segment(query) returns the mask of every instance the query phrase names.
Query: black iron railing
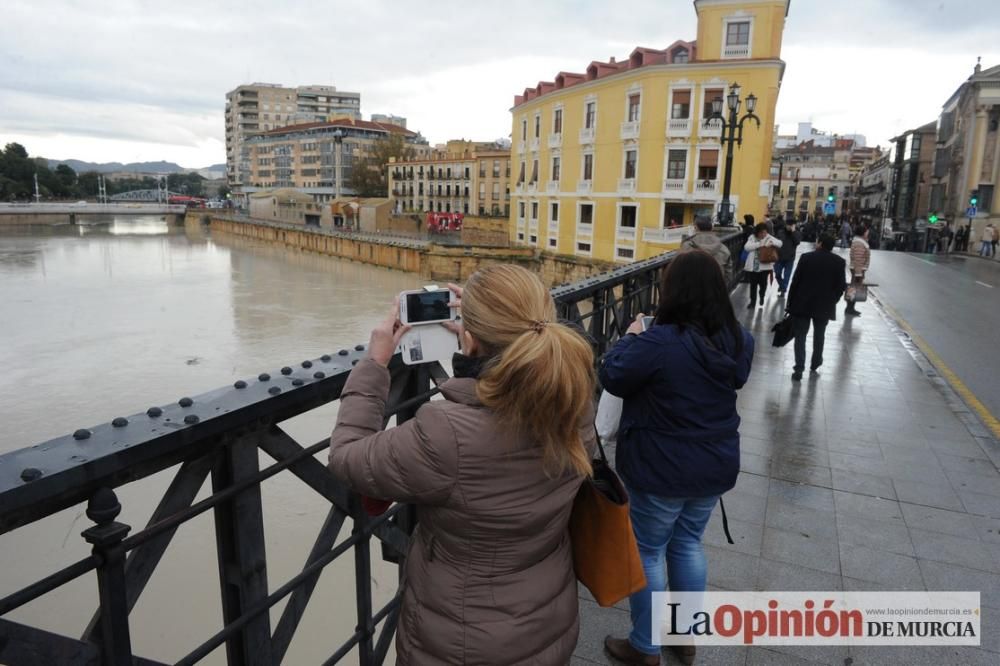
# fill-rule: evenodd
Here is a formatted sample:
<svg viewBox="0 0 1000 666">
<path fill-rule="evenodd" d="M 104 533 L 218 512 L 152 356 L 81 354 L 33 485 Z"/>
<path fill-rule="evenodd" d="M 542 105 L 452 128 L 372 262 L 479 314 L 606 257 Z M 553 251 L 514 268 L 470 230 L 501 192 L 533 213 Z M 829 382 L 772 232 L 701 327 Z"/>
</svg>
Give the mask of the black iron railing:
<svg viewBox="0 0 1000 666">
<path fill-rule="evenodd" d="M 397 504 L 379 518 L 368 517 L 357 497 L 340 484 L 314 456 L 328 448 L 328 439 L 304 447 L 278 425 L 284 421 L 338 399 L 352 366 L 365 355 L 361 344 L 201 395 L 157 407 L 0 456 L 0 539 L 18 539 L 15 529 L 47 518 L 61 510 L 85 503 L 92 525 L 81 534 L 92 548 L 91 555 L 0 599 L 0 664 L 96 663 L 122 665 L 160 663 L 132 653 L 129 618 L 179 526 L 208 511 L 213 512 L 223 617 L 220 630 L 176 663 L 193 664 L 224 644 L 229 664 L 277 664 L 282 662 L 324 567 L 351 551 L 354 557 L 356 628 L 326 660 L 332 665 L 354 650 L 361 665 L 384 664 L 399 617 L 401 590 L 385 605 L 374 609 L 371 580 L 371 547 L 374 538 L 384 559 L 401 565 L 416 518 L 412 507 Z M 622 334 L 637 311 L 650 311 L 656 305 L 658 277 L 673 255 L 668 254 L 552 290 L 561 317 L 585 327 L 600 354 Z M 299 573 L 277 587 L 269 585 L 260 483 L 280 473 L 293 475 L 330 504 L 328 514 Z M 77 639 L 4 618 L 11 612 L 91 572 L 97 575 L 96 611 Z M 397 357 L 390 365 L 392 379 L 388 415 L 403 423 L 437 392 L 436 385 L 448 377 L 440 365 L 404 366 Z M 114 489 L 165 470 L 176 471 L 146 526 L 130 535 L 131 527 L 116 520 L 121 509 Z M 196 495 L 210 477 L 212 494 L 196 503 Z M 272 625 L 270 609 L 287 598 L 278 621 Z M 734 257 L 739 257 L 740 236 L 726 237 Z M 277 462 L 260 469 L 260 450 Z M 350 519 L 350 535 L 340 536 L 346 520 Z M 734 283 L 740 274 L 737 266 L 732 271 Z"/>
</svg>

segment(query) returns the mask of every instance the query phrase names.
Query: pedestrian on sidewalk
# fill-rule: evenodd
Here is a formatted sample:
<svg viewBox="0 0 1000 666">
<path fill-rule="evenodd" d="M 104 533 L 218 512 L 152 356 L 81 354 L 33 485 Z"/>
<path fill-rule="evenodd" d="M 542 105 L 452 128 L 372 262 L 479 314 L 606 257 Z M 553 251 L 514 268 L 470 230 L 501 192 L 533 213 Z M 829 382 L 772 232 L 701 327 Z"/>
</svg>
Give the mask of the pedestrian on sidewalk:
<svg viewBox="0 0 1000 666">
<path fill-rule="evenodd" d="M 667 267 L 660 285 L 660 303 L 653 326 L 642 332 L 639 317 L 603 360 L 599 372 L 600 383 L 609 393 L 624 398 L 616 456 L 616 468 L 628 490 L 631 518 L 647 583 L 646 589 L 630 596 L 632 630 L 627 638 L 605 637 L 605 648 L 609 655 L 626 664 L 654 666 L 660 663 L 660 649 L 652 634 L 652 592 L 672 591 L 700 592 L 706 589 L 707 567 L 701 536 L 721 495 L 734 486 L 739 472 L 739 416 L 736 409 L 737 392 L 749 378 L 755 339 L 737 322 L 723 276 L 715 261 L 701 250 L 679 254 Z M 683 663 L 692 664 L 695 656 L 695 645 L 671 646 Z"/>
<path fill-rule="evenodd" d="M 713 225 L 710 217 L 706 215 L 695 215 L 695 226 L 697 233 L 682 242 L 680 251 L 701 250 L 711 255 L 719 264 L 725 275 L 729 270 L 730 251 L 721 241 L 718 235 L 712 232 Z"/>
<path fill-rule="evenodd" d="M 557 322 L 554 301 L 538 277 L 520 266 L 494 265 L 475 272 L 463 288 L 451 287 L 460 300 L 462 324 L 451 327 L 461 340 L 462 353 L 453 359 L 454 376 L 439 387 L 444 398 L 423 403 L 412 419 L 383 431 L 391 386 L 388 365 L 406 328 L 398 322 L 398 305 L 372 332 L 367 356 L 351 372 L 342 393 L 337 423 L 331 438 L 329 469 L 346 486 L 368 497 L 415 504 L 420 520 L 408 547 L 396 644 L 398 664 L 569 664 L 578 639 L 578 591 L 568 530 L 575 496 L 590 471 L 596 444 L 593 424 L 594 360 L 590 345 L 579 333 Z"/>
<path fill-rule="evenodd" d="M 848 220 L 844 219 L 840 229 L 841 247 L 846 248 L 850 247 L 852 230 L 851 226 Z"/>
<path fill-rule="evenodd" d="M 943 243 L 943 249 L 944 253 L 948 254 L 953 250 L 952 245 L 955 235 L 954 230 L 951 228 L 950 223 L 946 223 L 944 230 L 942 231 Z"/>
<path fill-rule="evenodd" d="M 797 247 L 802 239 L 802 234 L 796 228 L 796 224 L 791 221 L 779 231 L 778 236 L 782 244 L 779 250 L 779 259 L 775 266 L 775 276 L 779 284 L 778 296 L 783 296 L 787 291 L 796 255 Z"/>
<path fill-rule="evenodd" d="M 851 244 L 850 259 L 851 285 L 858 286 L 863 285 L 866 273 L 870 264 L 870 250 L 867 240 L 869 231 L 864 227 L 860 225 L 855 230 L 855 235 Z M 853 300 L 848 300 L 844 315 L 853 316 L 860 316 Z"/>
<path fill-rule="evenodd" d="M 813 344 L 810 369 L 813 373 L 822 365 L 826 325 L 836 319 L 836 305 L 846 289 L 845 273 L 846 263 L 843 258 L 832 252 L 835 242 L 832 236 L 822 235 L 814 251 L 803 254 L 793 277 L 788 297 L 787 311 L 793 318 L 795 364 L 792 377 L 793 381 L 801 381 L 805 366 L 805 347 L 806 339 L 811 323 L 813 331 Z"/>
<path fill-rule="evenodd" d="M 995 232 L 992 223 L 988 223 L 982 232 L 981 241 L 980 256 L 990 257 L 991 253 L 995 256 L 994 237 Z"/>
<path fill-rule="evenodd" d="M 759 223 L 754 229 L 754 233 L 747 240 L 744 246 L 747 255 L 744 266 L 744 270 L 750 291 L 750 300 L 747 309 L 753 309 L 757 301 L 758 290 L 760 295 L 760 307 L 763 307 L 769 277 L 779 256 L 778 251 L 782 246 L 782 241 L 769 234 L 765 223 Z"/>
<path fill-rule="evenodd" d="M 971 240 L 971 224 L 967 224 L 964 228 L 963 242 L 961 250 L 966 253 L 969 249 L 969 244 Z"/>
<path fill-rule="evenodd" d="M 997 253 L 997 249 L 998 241 L 1000 241 L 1000 229 L 990 224 L 992 236 L 991 244 L 992 252 L 992 257 L 996 259 Z"/>
</svg>

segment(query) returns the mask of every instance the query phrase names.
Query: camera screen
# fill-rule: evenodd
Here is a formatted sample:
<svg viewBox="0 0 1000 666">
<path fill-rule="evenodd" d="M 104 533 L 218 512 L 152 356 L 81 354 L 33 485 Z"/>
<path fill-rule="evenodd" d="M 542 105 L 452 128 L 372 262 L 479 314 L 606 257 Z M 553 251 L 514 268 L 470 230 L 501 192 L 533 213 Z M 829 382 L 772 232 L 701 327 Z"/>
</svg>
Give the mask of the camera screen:
<svg viewBox="0 0 1000 666">
<path fill-rule="evenodd" d="M 451 309 L 449 305 L 450 291 L 444 290 L 440 291 L 407 294 L 406 301 L 407 319 L 408 323 L 421 323 L 447 320 L 451 318 Z"/>
</svg>

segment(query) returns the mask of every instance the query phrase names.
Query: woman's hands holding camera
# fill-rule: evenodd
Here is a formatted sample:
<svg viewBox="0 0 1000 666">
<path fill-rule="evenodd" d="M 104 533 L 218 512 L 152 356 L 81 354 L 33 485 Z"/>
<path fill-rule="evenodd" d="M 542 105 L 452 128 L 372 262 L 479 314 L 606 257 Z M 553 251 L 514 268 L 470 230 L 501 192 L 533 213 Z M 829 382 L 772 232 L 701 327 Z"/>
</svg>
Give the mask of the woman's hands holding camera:
<svg viewBox="0 0 1000 666">
<path fill-rule="evenodd" d="M 380 365 L 386 367 L 394 354 L 403 335 L 410 330 L 411 326 L 402 324 L 399 319 L 399 301 L 398 296 L 394 301 L 391 311 L 371 332 L 368 351 L 369 358 Z"/>
</svg>

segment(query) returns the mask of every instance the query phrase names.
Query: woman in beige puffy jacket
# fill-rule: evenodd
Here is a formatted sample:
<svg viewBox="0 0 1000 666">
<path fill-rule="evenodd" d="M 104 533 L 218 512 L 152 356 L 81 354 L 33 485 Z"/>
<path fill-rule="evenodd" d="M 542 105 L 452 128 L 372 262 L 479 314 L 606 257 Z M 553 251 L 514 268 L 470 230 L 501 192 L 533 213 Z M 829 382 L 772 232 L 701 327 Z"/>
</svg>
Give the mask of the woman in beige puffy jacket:
<svg viewBox="0 0 1000 666">
<path fill-rule="evenodd" d="M 594 445 L 593 414 L 594 374 L 592 348 L 579 334 L 556 322 L 554 302 L 538 278 L 523 268 L 503 264 L 479 270 L 457 294 L 461 297 L 463 355 L 455 355 L 455 376 L 440 387 L 445 399 L 424 404 L 413 419 L 381 433 L 391 379 L 386 367 L 404 331 L 394 312 L 372 332 L 368 358 L 356 365 L 343 390 L 338 421 L 331 440 L 330 470 L 355 490 L 369 497 L 414 503 L 420 517 L 406 561 L 405 586 L 396 643 L 398 664 L 568 664 L 578 638 L 578 599 L 568 529 L 573 500 L 589 468 Z"/>
</svg>

